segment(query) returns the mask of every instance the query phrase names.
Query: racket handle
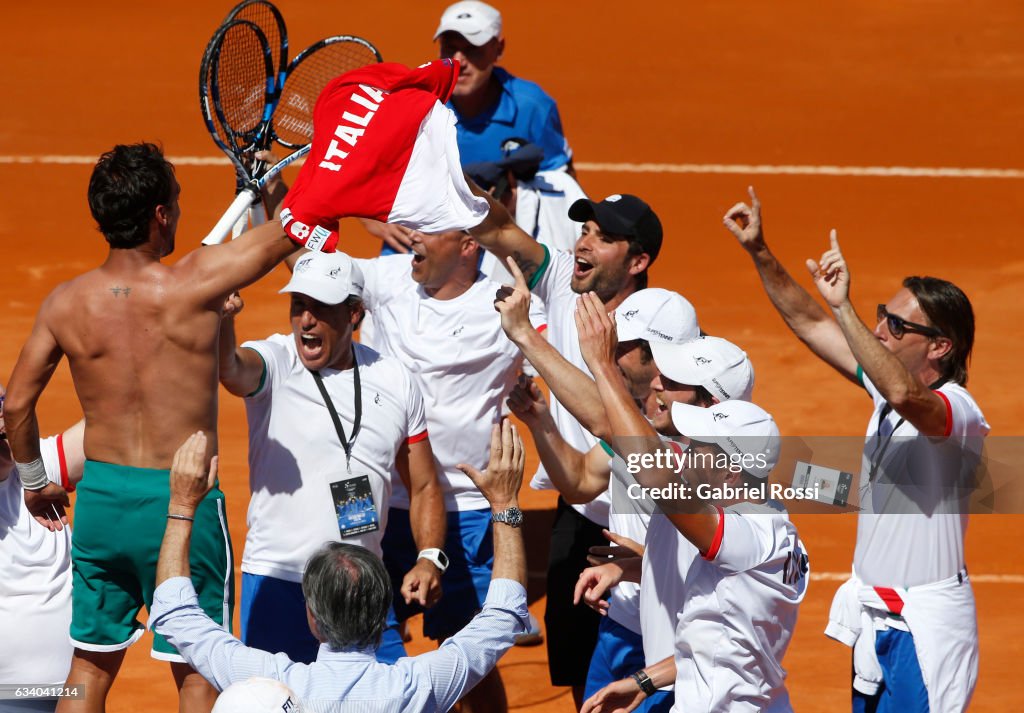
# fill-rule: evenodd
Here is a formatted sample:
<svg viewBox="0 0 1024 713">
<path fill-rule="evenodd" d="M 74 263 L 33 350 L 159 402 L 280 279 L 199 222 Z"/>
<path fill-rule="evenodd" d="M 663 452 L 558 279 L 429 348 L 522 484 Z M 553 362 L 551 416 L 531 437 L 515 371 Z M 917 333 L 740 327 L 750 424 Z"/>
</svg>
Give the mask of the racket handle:
<svg viewBox="0 0 1024 713">
<path fill-rule="evenodd" d="M 250 209 L 249 218 L 250 216 L 251 225 L 254 227 L 261 225 L 267 222 L 267 215 L 265 207 L 262 200 L 253 203 Z"/>
<path fill-rule="evenodd" d="M 255 199 L 255 195 L 247 188 L 236 196 L 235 200 L 202 242 L 203 245 L 212 245 L 224 243 L 236 222 L 245 215 L 248 209 Z"/>
</svg>

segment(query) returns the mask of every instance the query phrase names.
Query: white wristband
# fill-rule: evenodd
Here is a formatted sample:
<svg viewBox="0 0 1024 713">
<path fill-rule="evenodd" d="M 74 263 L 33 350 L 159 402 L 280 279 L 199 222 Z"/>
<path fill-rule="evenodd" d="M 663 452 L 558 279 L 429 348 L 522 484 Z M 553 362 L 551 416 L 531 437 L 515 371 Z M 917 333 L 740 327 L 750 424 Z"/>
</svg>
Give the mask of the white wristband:
<svg viewBox="0 0 1024 713">
<path fill-rule="evenodd" d="M 16 461 L 15 464 L 24 488 L 32 491 L 41 490 L 50 482 L 46 472 L 42 458 L 38 458 L 28 463 L 21 463 Z"/>
<path fill-rule="evenodd" d="M 448 558 L 442 550 L 438 548 L 426 548 L 418 553 L 418 559 L 426 559 L 435 565 L 440 571 L 443 574 L 449 566 L 449 562 Z"/>
</svg>

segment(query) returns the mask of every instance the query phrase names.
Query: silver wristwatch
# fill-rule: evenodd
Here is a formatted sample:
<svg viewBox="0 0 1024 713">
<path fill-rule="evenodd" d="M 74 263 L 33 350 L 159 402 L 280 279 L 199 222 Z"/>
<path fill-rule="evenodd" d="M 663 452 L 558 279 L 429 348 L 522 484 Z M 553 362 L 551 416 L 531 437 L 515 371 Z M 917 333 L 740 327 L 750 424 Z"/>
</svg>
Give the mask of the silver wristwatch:
<svg viewBox="0 0 1024 713">
<path fill-rule="evenodd" d="M 513 506 L 499 512 L 493 513 L 491 520 L 495 523 L 503 523 L 511 527 L 517 528 L 521 526 L 524 518 L 523 513 L 520 508 Z"/>
<path fill-rule="evenodd" d="M 425 559 L 435 565 L 442 574 L 446 571 L 449 565 L 449 559 L 445 553 L 439 548 L 427 548 L 422 550 L 418 554 L 418 559 Z"/>
</svg>

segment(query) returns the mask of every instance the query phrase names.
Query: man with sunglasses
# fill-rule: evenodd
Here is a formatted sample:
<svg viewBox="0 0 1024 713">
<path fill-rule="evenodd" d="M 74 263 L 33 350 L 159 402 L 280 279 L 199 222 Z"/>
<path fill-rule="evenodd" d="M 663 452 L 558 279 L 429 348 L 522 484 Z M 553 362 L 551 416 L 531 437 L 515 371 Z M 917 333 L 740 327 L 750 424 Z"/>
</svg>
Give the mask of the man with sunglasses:
<svg viewBox="0 0 1024 713">
<path fill-rule="evenodd" d="M 788 274 L 768 248 L 763 237 L 759 202 L 750 188 L 751 205 L 737 203 L 722 220 L 752 258 L 769 298 L 792 331 L 820 358 L 870 394 L 875 408 L 868 426 L 860 482 L 860 508 L 853 577 L 837 591 L 826 634 L 854 648 L 853 710 L 889 711 L 963 710 L 967 707 L 977 679 L 978 643 L 974 600 L 965 565 L 964 542 L 967 520 L 960 484 L 969 482 L 989 426 L 965 386 L 974 333 L 973 309 L 966 295 L 952 283 L 932 277 L 907 277 L 897 293 L 877 311 L 877 324 L 873 332 L 860 321 L 849 298 L 850 274 L 833 230 L 830 248 L 819 261 L 808 260 L 806 266 L 834 319 Z"/>
</svg>

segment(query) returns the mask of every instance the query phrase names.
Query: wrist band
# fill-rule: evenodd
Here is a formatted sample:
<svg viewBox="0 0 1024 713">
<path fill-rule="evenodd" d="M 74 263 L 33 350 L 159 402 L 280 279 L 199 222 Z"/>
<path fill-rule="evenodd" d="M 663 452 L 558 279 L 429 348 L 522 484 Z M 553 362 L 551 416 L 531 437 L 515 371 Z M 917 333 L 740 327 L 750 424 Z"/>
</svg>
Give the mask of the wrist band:
<svg viewBox="0 0 1024 713">
<path fill-rule="evenodd" d="M 22 482 L 24 489 L 34 491 L 40 490 L 46 486 L 49 482 L 43 461 L 40 457 L 28 463 L 21 463 L 16 461 L 15 464 Z"/>
<path fill-rule="evenodd" d="M 631 675 L 632 679 L 636 682 L 641 691 L 648 697 L 656 693 L 657 689 L 650 678 L 645 671 L 642 669 Z"/>
<path fill-rule="evenodd" d="M 175 514 L 170 514 L 170 513 L 165 516 L 169 519 L 179 520 L 191 522 L 194 522 L 194 518 L 187 516 Z"/>
<path fill-rule="evenodd" d="M 449 560 L 446 554 L 440 548 L 427 548 L 418 553 L 417 559 L 425 559 L 431 562 L 439 569 L 442 574 L 446 571 L 449 565 Z"/>
</svg>

